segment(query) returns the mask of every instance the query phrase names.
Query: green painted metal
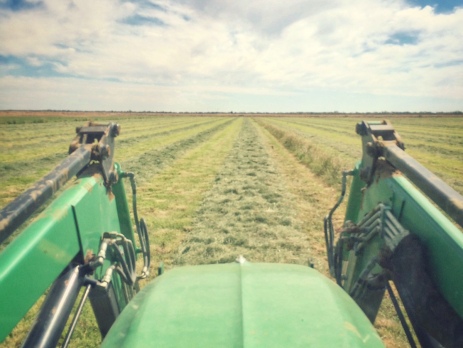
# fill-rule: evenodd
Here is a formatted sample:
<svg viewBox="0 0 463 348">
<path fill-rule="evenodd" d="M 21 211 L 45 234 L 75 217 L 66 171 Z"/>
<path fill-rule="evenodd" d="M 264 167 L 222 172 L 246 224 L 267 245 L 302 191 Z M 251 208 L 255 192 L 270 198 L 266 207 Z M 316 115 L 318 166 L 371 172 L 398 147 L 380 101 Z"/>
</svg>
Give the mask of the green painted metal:
<svg viewBox="0 0 463 348">
<path fill-rule="evenodd" d="M 350 297 L 335 284 L 313 269 L 296 265 L 270 264 L 254 264 L 245 262 L 240 264 L 211 265 L 179 268 L 169 271 L 145 287 L 129 304 L 113 326 L 103 342 L 103 347 L 239 347 L 341 347 L 383 347 L 381 340 L 366 317 Z"/>
<path fill-rule="evenodd" d="M 366 186 L 365 182 L 361 180 L 359 175 L 361 163 L 360 160 L 356 165 L 354 170 L 352 172 L 352 177 L 353 177 L 350 189 L 348 198 L 346 211 L 345 220 L 346 221 L 358 222 L 358 213 L 361 207 L 362 197 L 362 189 Z"/>
<path fill-rule="evenodd" d="M 427 269 L 434 283 L 444 297 L 463 319 L 463 273 L 461 269 L 463 262 L 463 233 L 419 191 L 400 172 L 396 172 L 391 175 L 384 175 L 378 180 L 374 180 L 367 188 L 360 193 L 362 198 L 362 205 L 356 205 L 356 209 L 349 208 L 346 219 L 357 223 L 370 211 L 380 203 L 382 203 L 391 208 L 394 215 L 403 226 L 411 233 L 417 235 L 424 246 L 427 257 Z M 352 273 L 348 275 L 348 279 L 357 279 L 359 274 L 373 257 L 379 255 L 383 242 L 377 237 L 369 245 L 364 252 L 355 257 L 351 251 L 344 259 L 357 262 L 355 267 L 350 267 Z M 354 179 L 353 185 L 358 185 L 360 180 L 357 175 Z M 351 199 L 359 199 L 354 196 L 360 194 L 351 191 Z M 349 293 L 351 282 L 346 282 L 345 288 Z"/>
<path fill-rule="evenodd" d="M 100 241 L 103 232 L 110 231 L 121 232 L 114 195 L 106 188 L 102 177 L 95 168 L 91 167 L 64 191 L 16 238 L 0 253 L 0 341 L 4 339 L 22 317 L 53 282 L 66 266 L 73 260 L 83 263 L 88 255 L 98 253 Z M 105 272 L 105 267 L 110 266 L 107 260 L 100 273 Z M 122 302 L 124 297 L 121 289 L 119 296 Z M 114 276 L 116 285 L 118 280 Z"/>
<path fill-rule="evenodd" d="M 0 257 L 0 341 L 2 341 L 55 279 L 80 251 L 80 246 L 72 209 L 64 209 L 59 205 L 54 205 L 54 207 L 41 215 L 34 226 L 26 230 L 3 250 Z M 51 224 L 55 227 L 50 228 Z"/>
</svg>

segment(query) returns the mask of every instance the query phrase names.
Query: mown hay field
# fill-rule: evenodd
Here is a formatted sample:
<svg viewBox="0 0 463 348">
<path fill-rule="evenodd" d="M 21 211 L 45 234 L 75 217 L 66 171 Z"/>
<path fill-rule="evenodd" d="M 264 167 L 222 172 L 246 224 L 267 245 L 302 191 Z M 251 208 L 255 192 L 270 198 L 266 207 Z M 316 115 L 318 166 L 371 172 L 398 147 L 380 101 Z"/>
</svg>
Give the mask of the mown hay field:
<svg viewBox="0 0 463 348">
<path fill-rule="evenodd" d="M 147 220 L 153 260 L 152 278 L 158 263 L 163 262 L 167 270 L 184 265 L 232 262 L 241 254 L 252 262 L 275 262 L 313 265 L 321 272 L 328 276 L 323 233 L 323 217 L 336 201 L 339 193 L 340 171 L 352 168 L 361 155 L 360 138 L 354 133 L 355 125 L 362 117 L 250 117 L 246 115 L 202 115 L 198 117 L 179 115 L 106 114 L 102 115 L 75 114 L 50 117 L 46 114 L 18 117 L 0 117 L 0 207 L 4 206 L 66 157 L 69 144 L 74 136 L 75 127 L 80 126 L 88 119 L 104 122 L 115 121 L 122 126 L 121 134 L 116 140 L 116 159 L 125 170 L 135 172 L 138 185 L 139 215 Z M 463 117 L 422 118 L 412 117 L 395 117 L 391 120 L 405 142 L 408 152 L 446 181 L 459 192 L 463 194 Z M 406 341 L 389 302 L 385 301 L 375 325 L 388 347 L 406 347 Z M 75 336 L 73 347 L 93 347 L 100 338 L 88 305 Z M 2 346 L 18 346 L 33 321 L 34 308 Z M 339 227 L 342 223 L 342 209 L 336 218 Z"/>
</svg>

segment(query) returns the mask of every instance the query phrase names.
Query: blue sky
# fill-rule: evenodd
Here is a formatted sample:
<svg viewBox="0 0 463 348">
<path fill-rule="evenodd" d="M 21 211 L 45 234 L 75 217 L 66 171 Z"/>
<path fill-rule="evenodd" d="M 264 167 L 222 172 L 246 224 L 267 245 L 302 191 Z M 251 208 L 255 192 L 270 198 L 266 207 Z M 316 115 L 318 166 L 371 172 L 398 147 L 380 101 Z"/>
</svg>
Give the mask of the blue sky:
<svg viewBox="0 0 463 348">
<path fill-rule="evenodd" d="M 393 0 L 215 0 L 138 0 L 128 1 L 106 0 L 0 0 L 0 109 L 37 109 L 158 111 L 313 112 L 450 111 L 463 110 L 463 1 Z"/>
</svg>

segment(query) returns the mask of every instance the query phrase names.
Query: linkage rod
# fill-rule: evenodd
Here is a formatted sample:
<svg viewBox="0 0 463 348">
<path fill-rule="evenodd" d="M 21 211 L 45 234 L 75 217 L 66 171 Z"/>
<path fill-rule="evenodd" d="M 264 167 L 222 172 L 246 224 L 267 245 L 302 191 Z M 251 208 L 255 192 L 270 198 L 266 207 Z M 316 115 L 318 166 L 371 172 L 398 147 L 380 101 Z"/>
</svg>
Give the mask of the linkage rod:
<svg viewBox="0 0 463 348">
<path fill-rule="evenodd" d="M 79 318 L 82 312 L 83 308 L 93 284 L 89 283 L 87 285 L 83 294 L 80 302 L 75 314 L 72 322 L 67 333 L 64 341 L 62 345 L 62 348 L 66 348 L 69 346 L 70 340 L 75 329 Z"/>
</svg>

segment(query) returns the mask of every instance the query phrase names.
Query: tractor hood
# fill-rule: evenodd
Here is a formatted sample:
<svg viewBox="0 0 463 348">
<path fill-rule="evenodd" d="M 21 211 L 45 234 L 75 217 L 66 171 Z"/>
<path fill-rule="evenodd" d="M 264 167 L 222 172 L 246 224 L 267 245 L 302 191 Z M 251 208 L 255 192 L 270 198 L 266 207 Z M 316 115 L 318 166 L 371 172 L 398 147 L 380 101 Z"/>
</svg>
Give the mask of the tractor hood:
<svg viewBox="0 0 463 348">
<path fill-rule="evenodd" d="M 350 297 L 334 283 L 313 269 L 296 265 L 272 264 L 256 264 L 246 262 L 242 263 L 182 267 L 171 270 L 147 285 L 126 307 L 108 333 L 103 343 L 103 347 L 301 347 L 383 347 L 381 340 L 367 318 Z"/>
</svg>

